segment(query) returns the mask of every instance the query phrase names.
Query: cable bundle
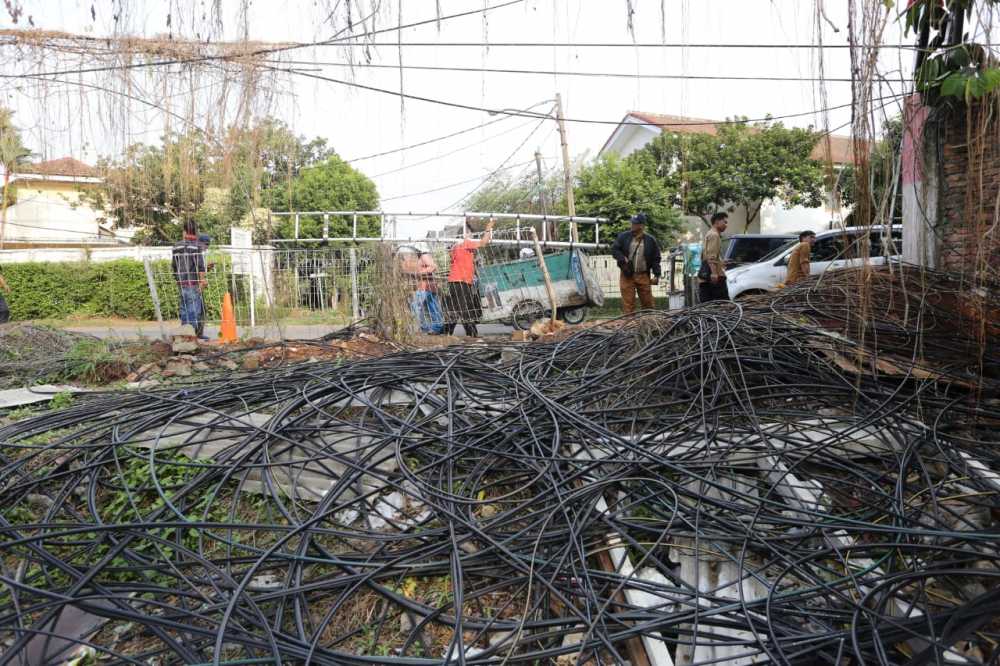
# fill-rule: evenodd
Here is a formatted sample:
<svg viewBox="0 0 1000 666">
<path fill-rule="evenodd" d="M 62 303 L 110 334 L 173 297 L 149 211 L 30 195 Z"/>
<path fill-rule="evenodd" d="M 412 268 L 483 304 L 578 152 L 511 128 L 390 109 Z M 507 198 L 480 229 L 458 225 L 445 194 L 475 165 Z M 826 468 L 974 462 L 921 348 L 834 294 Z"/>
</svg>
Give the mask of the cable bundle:
<svg viewBox="0 0 1000 666">
<path fill-rule="evenodd" d="M 101 663 L 525 664 L 622 663 L 639 651 L 684 663 L 987 663 L 999 656 L 997 540 L 1000 346 L 986 319 L 999 302 L 991 295 L 968 302 L 950 276 L 892 270 L 864 274 L 878 299 L 864 299 L 854 272 L 808 281 L 773 298 L 704 306 L 674 313 L 650 312 L 587 329 L 546 345 L 483 344 L 410 352 L 352 363 L 308 363 L 149 392 L 99 394 L 80 404 L 0 429 L 0 550 L 3 560 L 0 624 L 4 664 L 46 663 L 82 644 L 94 647 Z"/>
</svg>

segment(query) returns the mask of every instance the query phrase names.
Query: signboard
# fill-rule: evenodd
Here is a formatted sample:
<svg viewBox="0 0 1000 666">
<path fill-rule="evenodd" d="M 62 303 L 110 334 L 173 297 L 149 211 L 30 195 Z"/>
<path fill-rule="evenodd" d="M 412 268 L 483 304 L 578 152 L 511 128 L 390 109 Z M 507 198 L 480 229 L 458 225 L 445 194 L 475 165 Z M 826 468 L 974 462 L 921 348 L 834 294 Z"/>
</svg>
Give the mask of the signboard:
<svg viewBox="0 0 1000 666">
<path fill-rule="evenodd" d="M 235 274 L 246 274 L 251 272 L 252 268 L 251 260 L 252 256 L 252 231 L 245 229 L 231 227 L 231 246 L 234 250 L 232 254 L 232 269 Z"/>
</svg>

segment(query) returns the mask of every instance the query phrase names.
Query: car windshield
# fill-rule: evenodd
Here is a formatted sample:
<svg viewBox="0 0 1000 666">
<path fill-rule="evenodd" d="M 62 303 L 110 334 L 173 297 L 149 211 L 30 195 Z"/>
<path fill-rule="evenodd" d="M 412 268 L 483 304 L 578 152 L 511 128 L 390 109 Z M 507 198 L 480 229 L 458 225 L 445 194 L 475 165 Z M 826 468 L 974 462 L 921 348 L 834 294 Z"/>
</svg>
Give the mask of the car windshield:
<svg viewBox="0 0 1000 666">
<path fill-rule="evenodd" d="M 761 258 L 757 263 L 771 260 L 777 258 L 785 251 L 797 243 L 797 240 L 790 240 L 774 250 Z"/>
</svg>

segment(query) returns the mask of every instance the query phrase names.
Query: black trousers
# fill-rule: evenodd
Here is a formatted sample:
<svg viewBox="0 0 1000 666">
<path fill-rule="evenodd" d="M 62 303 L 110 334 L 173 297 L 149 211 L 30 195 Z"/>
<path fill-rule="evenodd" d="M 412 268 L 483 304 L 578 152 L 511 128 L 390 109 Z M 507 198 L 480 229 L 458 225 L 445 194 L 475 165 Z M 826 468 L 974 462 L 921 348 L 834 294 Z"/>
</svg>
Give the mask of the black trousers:
<svg viewBox="0 0 1000 666">
<path fill-rule="evenodd" d="M 730 300 L 726 278 L 721 278 L 718 282 L 714 283 L 709 280 L 704 281 L 699 283 L 699 302 L 706 302 L 718 300 Z"/>
<path fill-rule="evenodd" d="M 10 318 L 10 312 L 7 304 L 3 296 L 0 294 L 0 324 L 8 322 Z"/>
<path fill-rule="evenodd" d="M 482 316 L 482 302 L 478 290 L 474 285 L 463 282 L 449 282 L 447 296 L 445 300 L 446 306 L 446 319 L 444 327 L 444 333 L 449 335 L 453 334 L 458 323 L 462 324 L 467 336 L 476 337 L 478 333 L 476 326 Z"/>
</svg>

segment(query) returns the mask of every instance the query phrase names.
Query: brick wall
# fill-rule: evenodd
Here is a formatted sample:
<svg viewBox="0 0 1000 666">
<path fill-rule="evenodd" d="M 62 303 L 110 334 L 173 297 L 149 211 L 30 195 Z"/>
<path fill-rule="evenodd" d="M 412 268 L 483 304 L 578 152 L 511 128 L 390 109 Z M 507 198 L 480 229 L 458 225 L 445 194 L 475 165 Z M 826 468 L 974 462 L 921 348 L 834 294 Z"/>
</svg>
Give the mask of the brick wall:
<svg viewBox="0 0 1000 666">
<path fill-rule="evenodd" d="M 941 223 L 938 227 L 941 233 L 941 268 L 980 278 L 996 278 L 1000 270 L 1000 228 L 992 234 L 987 233 L 995 224 L 998 213 L 997 205 L 1000 194 L 1000 123 L 997 119 L 997 106 L 992 108 L 974 107 L 969 114 L 965 111 L 953 113 L 938 121 L 941 143 L 941 162 L 939 200 Z M 981 125 L 982 116 L 990 111 L 992 120 L 984 129 Z"/>
</svg>

